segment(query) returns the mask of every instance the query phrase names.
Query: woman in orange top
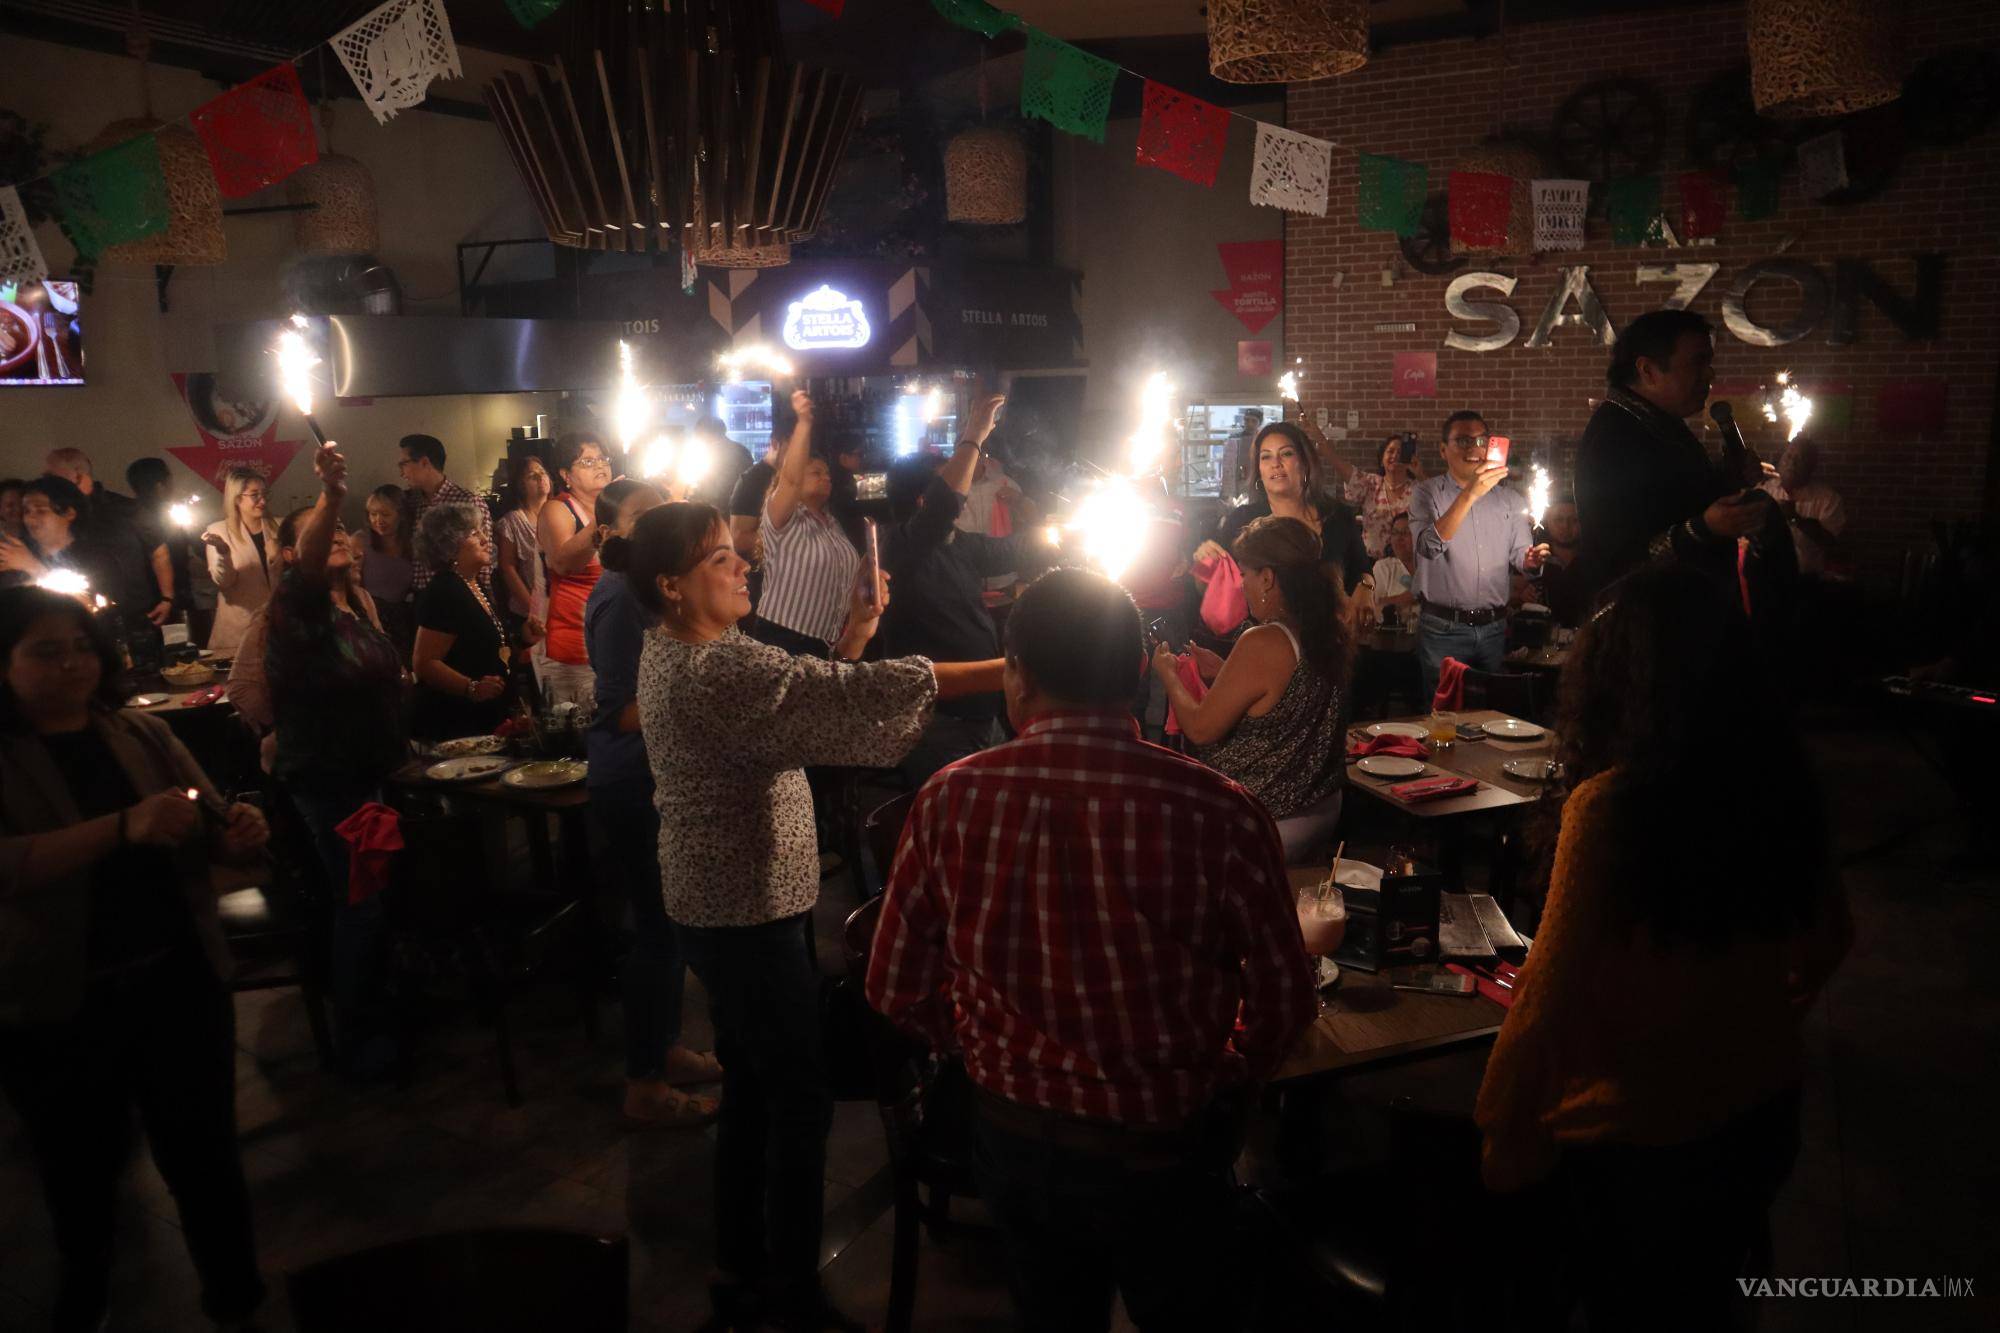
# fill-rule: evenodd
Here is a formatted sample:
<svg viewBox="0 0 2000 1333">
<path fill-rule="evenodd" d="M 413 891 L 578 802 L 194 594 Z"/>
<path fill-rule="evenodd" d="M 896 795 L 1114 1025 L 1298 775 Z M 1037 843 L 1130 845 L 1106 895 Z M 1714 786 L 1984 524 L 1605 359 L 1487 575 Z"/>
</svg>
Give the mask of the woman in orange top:
<svg viewBox="0 0 2000 1333">
<path fill-rule="evenodd" d="M 575 433 L 559 439 L 554 460 L 564 489 L 554 502 L 544 504 L 537 520 L 538 539 L 548 573 L 545 660 L 539 673 L 544 696 L 549 705 L 568 701 L 586 707 L 594 700 L 594 677 L 589 662 L 583 627 L 584 608 L 601 571 L 597 554 L 604 535 L 593 517 L 597 496 L 611 480 L 611 466 L 603 445 L 593 434 Z"/>
<path fill-rule="evenodd" d="M 1563 1256 L 1595 1330 L 1730 1328 L 1738 1270 L 1765 1228 L 1767 1211 L 1797 1152 L 1802 1016 L 1851 942 L 1851 926 L 1830 853 L 1824 810 L 1785 706 L 1758 671 L 1748 626 L 1723 589 L 1689 569 L 1655 569 L 1629 577 L 1579 636 L 1563 677 L 1562 757 L 1572 790 L 1562 810 L 1553 874 L 1540 928 L 1479 1091 L 1476 1116 L 1484 1137 L 1483 1173 L 1490 1188 L 1507 1191 L 1549 1178 L 1558 1234 L 1538 1236 L 1538 1252 Z M 1729 758 L 1719 744 L 1755 736 L 1755 764 Z"/>
</svg>

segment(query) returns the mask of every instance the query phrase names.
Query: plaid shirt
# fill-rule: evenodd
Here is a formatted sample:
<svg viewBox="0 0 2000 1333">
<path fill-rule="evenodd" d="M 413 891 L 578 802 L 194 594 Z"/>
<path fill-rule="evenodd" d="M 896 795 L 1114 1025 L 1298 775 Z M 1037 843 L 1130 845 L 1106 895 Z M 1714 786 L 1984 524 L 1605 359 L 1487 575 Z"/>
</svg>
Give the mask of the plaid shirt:
<svg viewBox="0 0 2000 1333">
<path fill-rule="evenodd" d="M 1122 1124 L 1175 1125 L 1202 1110 L 1220 1088 L 1268 1076 L 1315 1013 L 1314 970 L 1305 952 L 1274 823 L 1243 787 L 1198 763 L 1141 740 L 1130 716 L 1057 712 L 1035 719 L 1016 739 L 945 768 L 920 791 L 901 839 L 870 957 L 865 993 L 876 1008 L 941 1049 L 959 1049 L 972 1080 L 997 1096 L 1066 1114 Z"/>
<path fill-rule="evenodd" d="M 427 496 L 413 485 L 405 492 L 410 498 L 412 531 L 420 523 L 423 516 L 433 505 L 451 503 L 470 504 L 475 510 L 480 530 L 490 543 L 493 535 L 491 513 L 480 496 L 447 477 L 441 484 L 435 496 Z M 423 592 L 437 572 L 424 560 L 412 560 L 412 592 Z M 492 568 L 490 564 L 480 571 L 479 585 L 490 601 L 492 596 Z"/>
</svg>

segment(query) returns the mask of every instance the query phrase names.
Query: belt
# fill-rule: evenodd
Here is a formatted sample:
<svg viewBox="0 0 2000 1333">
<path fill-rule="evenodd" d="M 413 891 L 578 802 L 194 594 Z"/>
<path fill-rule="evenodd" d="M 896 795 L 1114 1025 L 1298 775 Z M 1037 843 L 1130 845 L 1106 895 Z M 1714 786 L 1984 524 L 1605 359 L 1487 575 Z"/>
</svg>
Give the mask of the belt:
<svg viewBox="0 0 2000 1333">
<path fill-rule="evenodd" d="M 1462 625 L 1477 627 L 1495 623 L 1505 618 L 1505 607 L 1491 607 L 1473 611 L 1468 611 L 1425 600 L 1421 604 L 1422 612 Z"/>
</svg>

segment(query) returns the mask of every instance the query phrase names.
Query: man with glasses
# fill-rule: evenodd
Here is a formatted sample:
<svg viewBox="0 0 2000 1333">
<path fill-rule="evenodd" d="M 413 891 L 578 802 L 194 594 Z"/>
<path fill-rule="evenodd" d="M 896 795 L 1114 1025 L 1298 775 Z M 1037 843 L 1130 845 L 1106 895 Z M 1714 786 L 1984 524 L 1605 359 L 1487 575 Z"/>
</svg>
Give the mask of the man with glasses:
<svg viewBox="0 0 2000 1333">
<path fill-rule="evenodd" d="M 407 502 L 411 505 L 411 531 L 415 530 L 427 510 L 437 503 L 460 503 L 472 505 L 477 513 L 480 531 L 489 549 L 493 549 L 491 514 L 478 495 L 450 479 L 444 474 L 445 448 L 441 441 L 427 434 L 410 434 L 400 439 L 398 471 L 406 487 Z M 431 582 L 434 572 L 425 561 L 413 561 L 412 580 L 414 592 L 420 592 Z M 491 565 L 479 575 L 480 588 L 491 599 Z"/>
<path fill-rule="evenodd" d="M 1510 474 L 1506 464 L 1488 461 L 1489 432 L 1482 416 L 1475 411 L 1457 411 L 1446 420 L 1440 450 L 1447 472 L 1415 484 L 1410 495 L 1409 521 L 1416 560 L 1413 587 L 1419 605 L 1417 655 L 1424 697 L 1434 694 L 1442 661 L 1449 656 L 1485 672 L 1500 671 L 1505 651 L 1505 619 L 1512 572 L 1538 569 L 1549 548 L 1535 545 L 1524 502 L 1515 491 L 1492 492 Z"/>
</svg>

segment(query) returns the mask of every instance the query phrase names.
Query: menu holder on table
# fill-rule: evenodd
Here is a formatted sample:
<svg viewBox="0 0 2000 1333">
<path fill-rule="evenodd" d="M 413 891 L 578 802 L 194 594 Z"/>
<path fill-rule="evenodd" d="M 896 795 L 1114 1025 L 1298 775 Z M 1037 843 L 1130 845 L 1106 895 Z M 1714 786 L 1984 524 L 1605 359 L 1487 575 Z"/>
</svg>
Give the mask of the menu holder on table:
<svg viewBox="0 0 2000 1333">
<path fill-rule="evenodd" d="M 1341 946 L 1333 955 L 1336 964 L 1372 973 L 1391 966 L 1438 961 L 1439 899 L 1443 876 L 1437 869 L 1412 864 L 1408 873 L 1384 873 L 1379 889 L 1344 888 L 1349 922 Z"/>
<path fill-rule="evenodd" d="M 1438 944 L 1441 957 L 1445 959 L 1464 959 L 1485 960 L 1497 957 L 1496 949 L 1483 928 L 1468 894 L 1440 893 L 1439 898 Z"/>
</svg>

